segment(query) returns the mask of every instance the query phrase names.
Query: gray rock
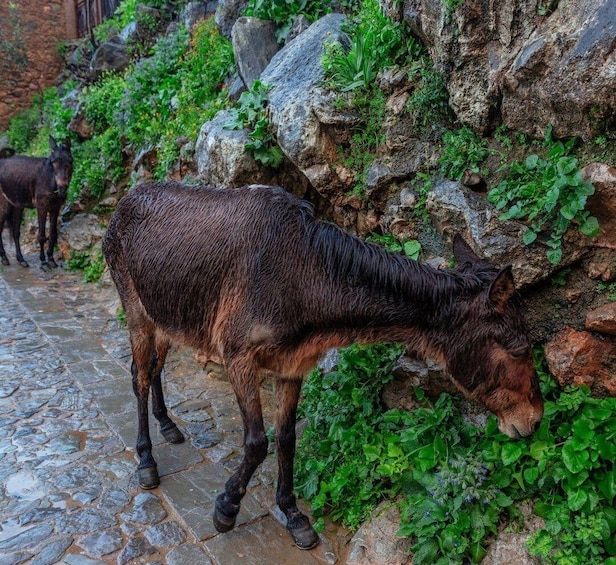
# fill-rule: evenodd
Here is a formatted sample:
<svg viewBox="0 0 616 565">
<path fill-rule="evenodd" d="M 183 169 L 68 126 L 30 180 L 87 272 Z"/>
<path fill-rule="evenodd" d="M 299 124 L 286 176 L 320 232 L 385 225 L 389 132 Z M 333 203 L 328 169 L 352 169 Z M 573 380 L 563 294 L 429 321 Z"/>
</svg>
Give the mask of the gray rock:
<svg viewBox="0 0 616 565">
<path fill-rule="evenodd" d="M 349 186 L 339 178 L 336 172 L 336 142 L 321 124 L 318 117 L 318 109 L 324 105 L 333 108 L 333 100 L 322 86 L 323 72 L 321 62 L 325 41 L 343 41 L 341 28 L 346 18 L 340 14 L 328 14 L 313 24 L 276 54 L 261 76 L 261 80 L 272 87 L 268 94 L 270 117 L 278 143 L 283 152 L 322 194 L 331 194 L 341 189 L 348 190 Z"/>
<path fill-rule="evenodd" d="M 556 266 L 550 263 L 546 256 L 546 248 L 538 241 L 527 247 L 522 241 L 522 234 L 525 229 L 522 224 L 512 221 L 501 222 L 498 218 L 499 214 L 483 195 L 475 193 L 454 181 L 442 180 L 437 181 L 427 200 L 426 207 L 432 218 L 432 222 L 441 234 L 451 238 L 455 232 L 460 232 L 475 250 L 478 255 L 493 264 L 501 266 L 512 264 L 517 287 L 527 286 L 544 279 L 557 268 L 562 268 L 579 260 L 585 248 L 574 242 L 564 245 L 562 264 Z"/>
<path fill-rule="evenodd" d="M 119 71 L 123 70 L 129 65 L 130 61 L 127 50 L 126 43 L 118 34 L 98 47 L 95 51 L 90 62 L 90 70 L 97 75 L 107 71 Z"/>
<path fill-rule="evenodd" d="M 102 557 L 116 551 L 122 547 L 123 541 L 122 532 L 120 528 L 112 528 L 107 530 L 96 531 L 80 539 L 77 544 L 85 550 L 89 555 L 97 557 Z"/>
<path fill-rule="evenodd" d="M 413 30 L 427 45 L 438 69 L 444 72 L 450 95 L 450 104 L 461 121 L 483 134 L 502 122 L 509 127 L 542 138 L 548 124 L 552 124 L 557 137 L 581 136 L 588 139 L 600 132 L 601 122 L 616 112 L 616 78 L 613 69 L 616 64 L 616 46 L 613 41 L 616 25 L 616 4 L 610 0 L 561 0 L 553 12 L 541 17 L 535 0 L 523 0 L 517 3 L 471 3 L 449 14 L 446 4 L 437 0 L 406 0 L 403 9 L 403 17 Z M 398 13 L 394 3 L 386 0 L 388 11 L 395 17 Z"/>
<path fill-rule="evenodd" d="M 236 21 L 241 15 L 248 3 L 248 0 L 220 0 L 216 9 L 215 16 L 215 21 L 221 34 L 231 39 L 232 29 Z"/>
<path fill-rule="evenodd" d="M 374 511 L 371 519 L 363 524 L 350 541 L 347 565 L 381 565 L 385 563 L 389 565 L 408 565 L 413 561 L 409 552 L 412 542 L 410 538 L 401 538 L 397 536 L 400 520 L 399 510 L 390 503 L 386 502 L 380 504 Z"/>
<path fill-rule="evenodd" d="M 196 545 L 184 545 L 172 549 L 167 555 L 167 565 L 185 565 L 188 563 L 192 563 L 202 565 L 210 565 L 211 561 L 200 547 Z"/>
<path fill-rule="evenodd" d="M 275 22 L 246 17 L 240 17 L 235 23 L 232 29 L 232 42 L 235 59 L 239 74 L 246 86 L 250 88 L 254 80 L 258 79 L 273 57 L 279 49 L 275 36 L 276 27 Z"/>
<path fill-rule="evenodd" d="M 183 543 L 186 539 L 186 534 L 177 522 L 173 521 L 169 521 L 149 527 L 145 532 L 146 539 L 154 546 L 159 547 L 175 546 Z"/>
<path fill-rule="evenodd" d="M 123 519 L 143 524 L 155 524 L 163 520 L 168 515 L 159 499 L 153 493 L 140 493 L 134 498 L 132 511 L 121 514 Z"/>
<path fill-rule="evenodd" d="M 245 144 L 249 141 L 248 132 L 244 129 L 235 130 L 225 129 L 224 124 L 229 121 L 231 115 L 227 110 L 219 113 L 210 121 L 205 123 L 202 127 L 196 144 L 195 155 L 199 176 L 212 185 L 222 187 L 229 187 L 261 182 L 266 183 L 270 178 L 264 168 L 256 162 L 250 153 L 245 150 Z"/>
<path fill-rule="evenodd" d="M 48 544 L 43 548 L 38 550 L 36 557 L 30 561 L 31 565 L 52 565 L 58 562 L 67 549 L 71 546 L 73 539 L 69 537 L 62 539 L 57 539 Z"/>
<path fill-rule="evenodd" d="M 188 2 L 179 15 L 179 19 L 189 31 L 198 22 L 214 14 L 216 10 L 217 3 L 216 0 L 212 0 L 208 1 L 196 1 Z"/>
<path fill-rule="evenodd" d="M 155 548 L 145 539 L 142 537 L 134 537 L 130 538 L 118 557 L 117 561 L 118 565 L 124 565 L 135 559 L 143 556 L 152 554 L 156 552 Z"/>
</svg>

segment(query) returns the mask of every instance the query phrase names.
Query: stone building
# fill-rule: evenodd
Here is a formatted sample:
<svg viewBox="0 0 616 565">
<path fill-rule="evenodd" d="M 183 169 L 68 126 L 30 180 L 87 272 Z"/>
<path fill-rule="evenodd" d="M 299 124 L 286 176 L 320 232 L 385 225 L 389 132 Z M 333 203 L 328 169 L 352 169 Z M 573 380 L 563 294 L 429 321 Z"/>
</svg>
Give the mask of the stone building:
<svg viewBox="0 0 616 565">
<path fill-rule="evenodd" d="M 33 96 L 54 83 L 62 68 L 61 48 L 64 41 L 87 35 L 89 29 L 113 13 L 120 0 L 0 0 L 0 130 L 6 129 L 11 118 L 20 111 L 30 105 Z"/>
</svg>

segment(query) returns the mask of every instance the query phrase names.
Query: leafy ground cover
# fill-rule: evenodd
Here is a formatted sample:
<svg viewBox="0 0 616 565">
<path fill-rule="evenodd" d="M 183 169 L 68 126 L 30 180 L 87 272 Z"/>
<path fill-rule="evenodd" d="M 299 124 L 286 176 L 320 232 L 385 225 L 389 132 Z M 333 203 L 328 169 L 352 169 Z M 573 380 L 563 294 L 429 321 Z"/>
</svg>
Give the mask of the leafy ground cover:
<svg viewBox="0 0 616 565">
<path fill-rule="evenodd" d="M 535 532 L 527 543 L 531 553 L 540 557 L 542 562 L 561 565 L 616 564 L 616 466 L 616 398 L 593 399 L 586 388 L 561 390 L 538 362 L 541 385 L 546 400 L 544 420 L 534 437 L 515 442 L 499 432 L 495 417 L 490 417 L 485 431 L 463 421 L 449 394 L 430 402 L 419 389 L 414 392 L 420 407 L 410 412 L 384 409 L 379 397 L 383 386 L 391 380 L 391 371 L 402 350 L 397 346 L 381 345 L 371 347 L 354 345 L 342 351 L 337 369 L 327 374 L 313 373 L 305 385 L 301 412 L 309 421 L 298 450 L 296 469 L 299 494 L 311 501 L 318 526 L 326 513 L 354 529 L 386 498 L 400 507 L 402 517 L 399 535 L 413 538 L 414 563 L 440 565 L 481 561 L 489 542 L 501 528 L 521 529 L 524 519 L 517 503 L 530 503 L 536 515 L 544 519 L 545 527 Z"/>
</svg>

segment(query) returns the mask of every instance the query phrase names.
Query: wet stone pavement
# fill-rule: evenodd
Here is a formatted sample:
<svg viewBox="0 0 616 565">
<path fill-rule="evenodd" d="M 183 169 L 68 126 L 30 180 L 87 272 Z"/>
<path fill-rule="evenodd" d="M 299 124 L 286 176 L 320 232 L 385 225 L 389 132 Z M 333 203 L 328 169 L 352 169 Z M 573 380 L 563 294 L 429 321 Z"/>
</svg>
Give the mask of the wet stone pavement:
<svg viewBox="0 0 616 565">
<path fill-rule="evenodd" d="M 218 535 L 211 519 L 215 497 L 238 464 L 241 454 L 242 424 L 231 388 L 219 370 L 204 370 L 188 349 L 171 350 L 163 377 L 167 403 L 176 422 L 188 437 L 181 445 L 166 444 L 153 421 L 151 433 L 162 482 L 157 489 L 142 492 L 135 477 L 136 405 L 131 385 L 128 334 L 115 315 L 119 304 L 112 284 L 85 284 L 79 275 L 60 268 L 50 273 L 41 272 L 35 255 L 26 257 L 32 266 L 25 270 L 14 263 L 0 269 L 0 516 L 0 565 L 27 563 L 35 565 L 59 564 L 76 565 L 156 563 L 172 565 L 264 565 L 309 565 L 343 563 L 338 549 L 347 539 L 333 527 L 321 536 L 321 546 L 309 552 L 296 549 L 281 522 L 274 495 L 276 459 L 271 452 L 249 485 L 234 531 Z M 271 389 L 266 382 L 263 395 L 268 428 L 271 424 Z"/>
</svg>

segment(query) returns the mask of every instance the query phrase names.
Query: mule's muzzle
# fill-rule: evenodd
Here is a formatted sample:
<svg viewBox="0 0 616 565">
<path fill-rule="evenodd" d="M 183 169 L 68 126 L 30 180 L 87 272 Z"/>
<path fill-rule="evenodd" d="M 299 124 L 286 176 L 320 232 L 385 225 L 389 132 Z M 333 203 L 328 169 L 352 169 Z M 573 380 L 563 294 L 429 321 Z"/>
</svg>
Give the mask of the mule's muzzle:
<svg viewBox="0 0 616 565">
<path fill-rule="evenodd" d="M 541 422 L 543 414 L 543 410 L 537 410 L 525 418 L 512 418 L 498 417 L 498 427 L 501 432 L 514 439 L 524 438 L 533 435 L 537 430 Z"/>
</svg>

